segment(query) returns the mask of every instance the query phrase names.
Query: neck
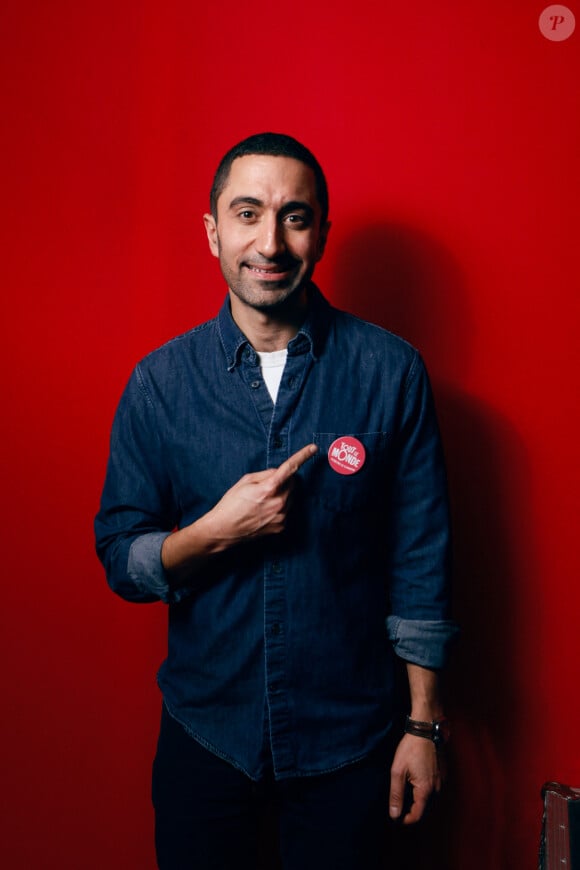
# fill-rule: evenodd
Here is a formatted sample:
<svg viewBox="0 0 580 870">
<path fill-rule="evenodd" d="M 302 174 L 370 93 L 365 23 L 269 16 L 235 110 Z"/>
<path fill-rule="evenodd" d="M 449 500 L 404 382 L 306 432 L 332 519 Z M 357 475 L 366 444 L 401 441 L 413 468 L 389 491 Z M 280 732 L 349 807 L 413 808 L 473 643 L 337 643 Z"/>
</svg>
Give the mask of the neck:
<svg viewBox="0 0 580 870">
<path fill-rule="evenodd" d="M 307 311 L 307 301 L 305 291 L 300 298 L 287 307 L 283 306 L 271 311 L 253 308 L 242 301 L 230 291 L 230 301 L 232 317 L 240 329 L 248 339 L 255 350 L 262 352 L 269 352 L 285 349 L 290 341 L 295 337 L 305 319 Z"/>
</svg>

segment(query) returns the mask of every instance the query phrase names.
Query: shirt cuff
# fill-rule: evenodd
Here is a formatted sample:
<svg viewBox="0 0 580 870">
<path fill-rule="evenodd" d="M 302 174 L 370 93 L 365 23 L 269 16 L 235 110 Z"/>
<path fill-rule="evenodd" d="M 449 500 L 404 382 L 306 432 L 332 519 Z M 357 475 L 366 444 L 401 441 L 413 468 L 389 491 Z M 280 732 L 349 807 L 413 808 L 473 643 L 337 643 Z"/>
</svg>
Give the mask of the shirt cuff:
<svg viewBox="0 0 580 870">
<path fill-rule="evenodd" d="M 441 669 L 445 664 L 449 654 L 449 650 L 459 631 L 457 624 L 451 620 L 423 620 L 405 619 L 391 614 L 387 619 L 387 630 L 395 652 L 400 658 L 423 667 L 434 669 Z"/>
<path fill-rule="evenodd" d="M 157 597 L 166 603 L 173 602 L 185 596 L 185 589 L 180 596 L 179 591 L 171 589 L 161 559 L 161 550 L 164 540 L 172 533 L 168 532 L 150 532 L 137 537 L 130 546 L 127 567 L 127 572 L 130 580 L 143 592 Z"/>
</svg>

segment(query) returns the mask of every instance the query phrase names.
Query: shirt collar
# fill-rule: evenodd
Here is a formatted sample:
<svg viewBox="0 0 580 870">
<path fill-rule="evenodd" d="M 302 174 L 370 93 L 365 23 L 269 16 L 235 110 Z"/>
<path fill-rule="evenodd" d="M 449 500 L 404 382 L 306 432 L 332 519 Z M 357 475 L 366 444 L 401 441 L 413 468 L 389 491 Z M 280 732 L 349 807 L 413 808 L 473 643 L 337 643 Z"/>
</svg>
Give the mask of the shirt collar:
<svg viewBox="0 0 580 870">
<path fill-rule="evenodd" d="M 329 328 L 332 308 L 315 285 L 311 284 L 308 291 L 308 314 L 297 334 L 288 344 L 288 355 L 297 355 L 306 351 L 310 352 L 314 360 L 318 359 L 323 349 L 325 339 Z M 231 314 L 229 296 L 227 296 L 218 314 L 217 321 L 218 331 L 227 362 L 227 367 L 230 372 L 239 364 L 243 350 L 249 351 L 248 358 L 256 364 L 257 357 L 247 338 L 238 327 Z"/>
</svg>

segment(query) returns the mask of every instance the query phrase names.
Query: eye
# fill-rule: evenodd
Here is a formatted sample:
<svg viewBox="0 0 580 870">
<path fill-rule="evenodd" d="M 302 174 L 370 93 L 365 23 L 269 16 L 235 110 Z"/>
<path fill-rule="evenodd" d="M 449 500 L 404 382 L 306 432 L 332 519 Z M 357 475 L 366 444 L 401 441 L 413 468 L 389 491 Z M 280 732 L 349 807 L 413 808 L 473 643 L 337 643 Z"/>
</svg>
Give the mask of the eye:
<svg viewBox="0 0 580 870">
<path fill-rule="evenodd" d="M 285 222 L 297 227 L 304 227 L 308 225 L 308 220 L 305 214 L 299 213 L 291 213 L 285 216 Z"/>
<path fill-rule="evenodd" d="M 253 220 L 255 217 L 255 212 L 250 209 L 244 209 L 238 213 L 238 217 L 243 221 L 247 222 Z"/>
</svg>

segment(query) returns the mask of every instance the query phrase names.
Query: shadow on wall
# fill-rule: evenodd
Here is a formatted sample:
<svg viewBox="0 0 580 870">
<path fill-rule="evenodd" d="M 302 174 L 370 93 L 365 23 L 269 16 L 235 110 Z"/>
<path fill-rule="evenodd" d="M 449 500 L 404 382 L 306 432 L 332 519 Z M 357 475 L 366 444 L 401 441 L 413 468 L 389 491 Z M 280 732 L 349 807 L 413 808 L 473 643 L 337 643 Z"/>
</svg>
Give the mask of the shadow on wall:
<svg viewBox="0 0 580 870">
<path fill-rule="evenodd" d="M 517 661 L 522 659 L 518 645 L 535 635 L 529 619 L 530 606 L 525 607 L 525 626 L 517 622 L 517 587 L 523 569 L 517 565 L 513 536 L 532 546 L 529 517 L 529 473 L 525 453 L 518 435 L 508 421 L 484 403 L 452 386 L 462 383 L 469 366 L 472 327 L 464 278 L 449 252 L 432 239 L 410 227 L 386 223 L 366 227 L 341 242 L 335 267 L 332 302 L 405 338 L 422 352 L 432 379 L 447 459 L 455 540 L 454 611 L 463 633 L 446 681 L 447 705 L 454 723 L 454 738 L 449 751 L 447 788 L 434 804 L 425 822 L 414 829 L 399 829 L 397 870 L 486 870 L 517 866 L 516 844 L 529 838 L 529 831 L 518 830 L 515 795 L 510 801 L 510 768 L 518 754 L 518 720 L 525 715 L 526 700 L 518 697 Z"/>
</svg>

